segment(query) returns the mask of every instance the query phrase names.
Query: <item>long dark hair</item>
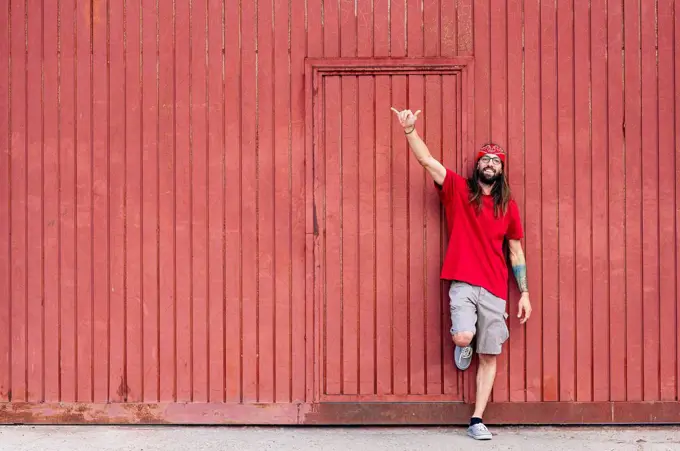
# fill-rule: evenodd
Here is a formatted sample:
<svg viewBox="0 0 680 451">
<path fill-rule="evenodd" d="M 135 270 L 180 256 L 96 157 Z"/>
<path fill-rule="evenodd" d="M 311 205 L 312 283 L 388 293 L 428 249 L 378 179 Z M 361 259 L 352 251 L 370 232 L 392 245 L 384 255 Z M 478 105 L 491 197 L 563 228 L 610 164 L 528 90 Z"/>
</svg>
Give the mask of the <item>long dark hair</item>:
<svg viewBox="0 0 680 451">
<path fill-rule="evenodd" d="M 503 215 L 507 212 L 508 204 L 511 198 L 511 192 L 504 169 L 496 180 L 492 188 L 491 193 L 494 203 L 494 212 L 496 217 Z M 469 199 L 471 204 L 475 204 L 478 212 L 482 209 L 482 198 L 483 192 L 480 183 L 479 171 L 476 166 L 472 176 L 467 181 L 470 193 Z"/>
</svg>

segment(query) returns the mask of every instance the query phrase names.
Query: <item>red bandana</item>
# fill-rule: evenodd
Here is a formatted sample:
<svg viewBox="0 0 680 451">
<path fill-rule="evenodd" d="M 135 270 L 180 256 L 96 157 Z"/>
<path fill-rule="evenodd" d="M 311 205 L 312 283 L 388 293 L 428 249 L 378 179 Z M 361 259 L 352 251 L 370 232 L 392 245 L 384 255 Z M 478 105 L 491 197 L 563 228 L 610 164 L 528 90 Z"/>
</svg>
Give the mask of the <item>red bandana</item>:
<svg viewBox="0 0 680 451">
<path fill-rule="evenodd" d="M 504 150 L 499 146 L 495 144 L 487 144 L 481 148 L 478 152 L 477 156 L 477 160 L 488 154 L 490 155 L 494 155 L 501 159 L 504 165 L 506 161 L 506 155 Z"/>
</svg>

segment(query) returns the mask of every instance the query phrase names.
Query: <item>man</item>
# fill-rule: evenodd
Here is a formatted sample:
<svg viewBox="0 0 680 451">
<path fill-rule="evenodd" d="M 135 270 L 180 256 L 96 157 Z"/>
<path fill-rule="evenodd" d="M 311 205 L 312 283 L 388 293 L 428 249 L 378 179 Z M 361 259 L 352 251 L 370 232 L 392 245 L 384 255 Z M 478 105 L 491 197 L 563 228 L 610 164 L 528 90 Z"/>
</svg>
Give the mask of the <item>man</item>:
<svg viewBox="0 0 680 451">
<path fill-rule="evenodd" d="M 414 114 L 409 110 L 399 111 L 392 108 L 404 129 L 410 148 L 419 162 L 433 178 L 445 210 L 448 232 L 450 238 L 441 273 L 442 279 L 451 281 L 449 296 L 452 327 L 450 331 L 455 344 L 454 361 L 459 370 L 466 370 L 471 363 L 474 343 L 479 359 L 475 408 L 467 433 L 478 441 L 491 439 L 492 435 L 481 420 L 491 392 L 496 372 L 496 359 L 509 335 L 506 323 L 506 308 L 508 272 L 503 249 L 504 239 L 508 239 L 511 265 L 521 294 L 518 317 L 522 325 L 530 318 L 531 310 L 527 283 L 525 259 L 520 241 L 523 235 L 518 207 L 512 197 L 505 173 L 505 151 L 492 143 L 481 148 L 477 155 L 473 177 L 466 179 L 446 168 L 431 155 L 426 145 L 418 135 L 415 125 L 419 111 Z"/>
</svg>

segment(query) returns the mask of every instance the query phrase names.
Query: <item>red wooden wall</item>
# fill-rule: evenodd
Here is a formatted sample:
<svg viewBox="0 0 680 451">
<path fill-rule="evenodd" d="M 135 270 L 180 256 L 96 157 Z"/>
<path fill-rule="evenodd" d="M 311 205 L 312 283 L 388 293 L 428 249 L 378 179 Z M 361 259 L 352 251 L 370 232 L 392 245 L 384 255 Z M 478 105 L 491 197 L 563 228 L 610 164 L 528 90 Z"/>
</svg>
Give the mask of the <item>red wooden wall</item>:
<svg viewBox="0 0 680 451">
<path fill-rule="evenodd" d="M 474 120 L 469 129 L 473 146 L 459 151 L 471 158 L 475 147 L 491 139 L 508 148 L 511 183 L 523 215 L 533 316 L 524 328 L 515 321 L 517 292 L 511 284 L 510 339 L 501 358 L 488 419 L 498 422 L 622 422 L 677 421 L 680 416 L 680 347 L 678 343 L 678 151 L 680 64 L 675 50 L 680 44 L 680 3 L 675 0 L 507 0 L 323 0 L 59 1 L 10 0 L 0 8 L 0 397 L 1 422 L 240 422 L 245 423 L 464 422 L 470 405 L 445 402 L 320 404 L 314 390 L 316 357 L 311 342 L 318 260 L 309 257 L 314 241 L 310 154 L 306 150 L 305 58 L 474 57 Z M 434 295 L 427 303 L 447 302 Z M 424 233 L 411 228 L 408 237 Z"/>
</svg>

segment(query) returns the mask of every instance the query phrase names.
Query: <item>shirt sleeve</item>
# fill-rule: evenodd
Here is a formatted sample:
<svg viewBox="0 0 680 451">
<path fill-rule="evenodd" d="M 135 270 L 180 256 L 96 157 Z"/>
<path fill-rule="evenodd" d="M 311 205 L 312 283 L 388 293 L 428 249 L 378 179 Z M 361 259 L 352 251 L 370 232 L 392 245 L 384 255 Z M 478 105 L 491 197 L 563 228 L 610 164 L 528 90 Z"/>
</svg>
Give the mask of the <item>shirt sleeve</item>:
<svg viewBox="0 0 680 451">
<path fill-rule="evenodd" d="M 445 202 L 450 199 L 455 191 L 457 179 L 461 177 L 451 170 L 446 167 L 446 176 L 441 186 L 435 182 L 435 186 L 439 191 L 441 201 Z"/>
<path fill-rule="evenodd" d="M 508 227 L 506 235 L 508 239 L 514 240 L 518 240 L 523 238 L 523 229 L 520 218 L 519 209 L 515 201 L 511 200 L 508 205 Z"/>
</svg>

